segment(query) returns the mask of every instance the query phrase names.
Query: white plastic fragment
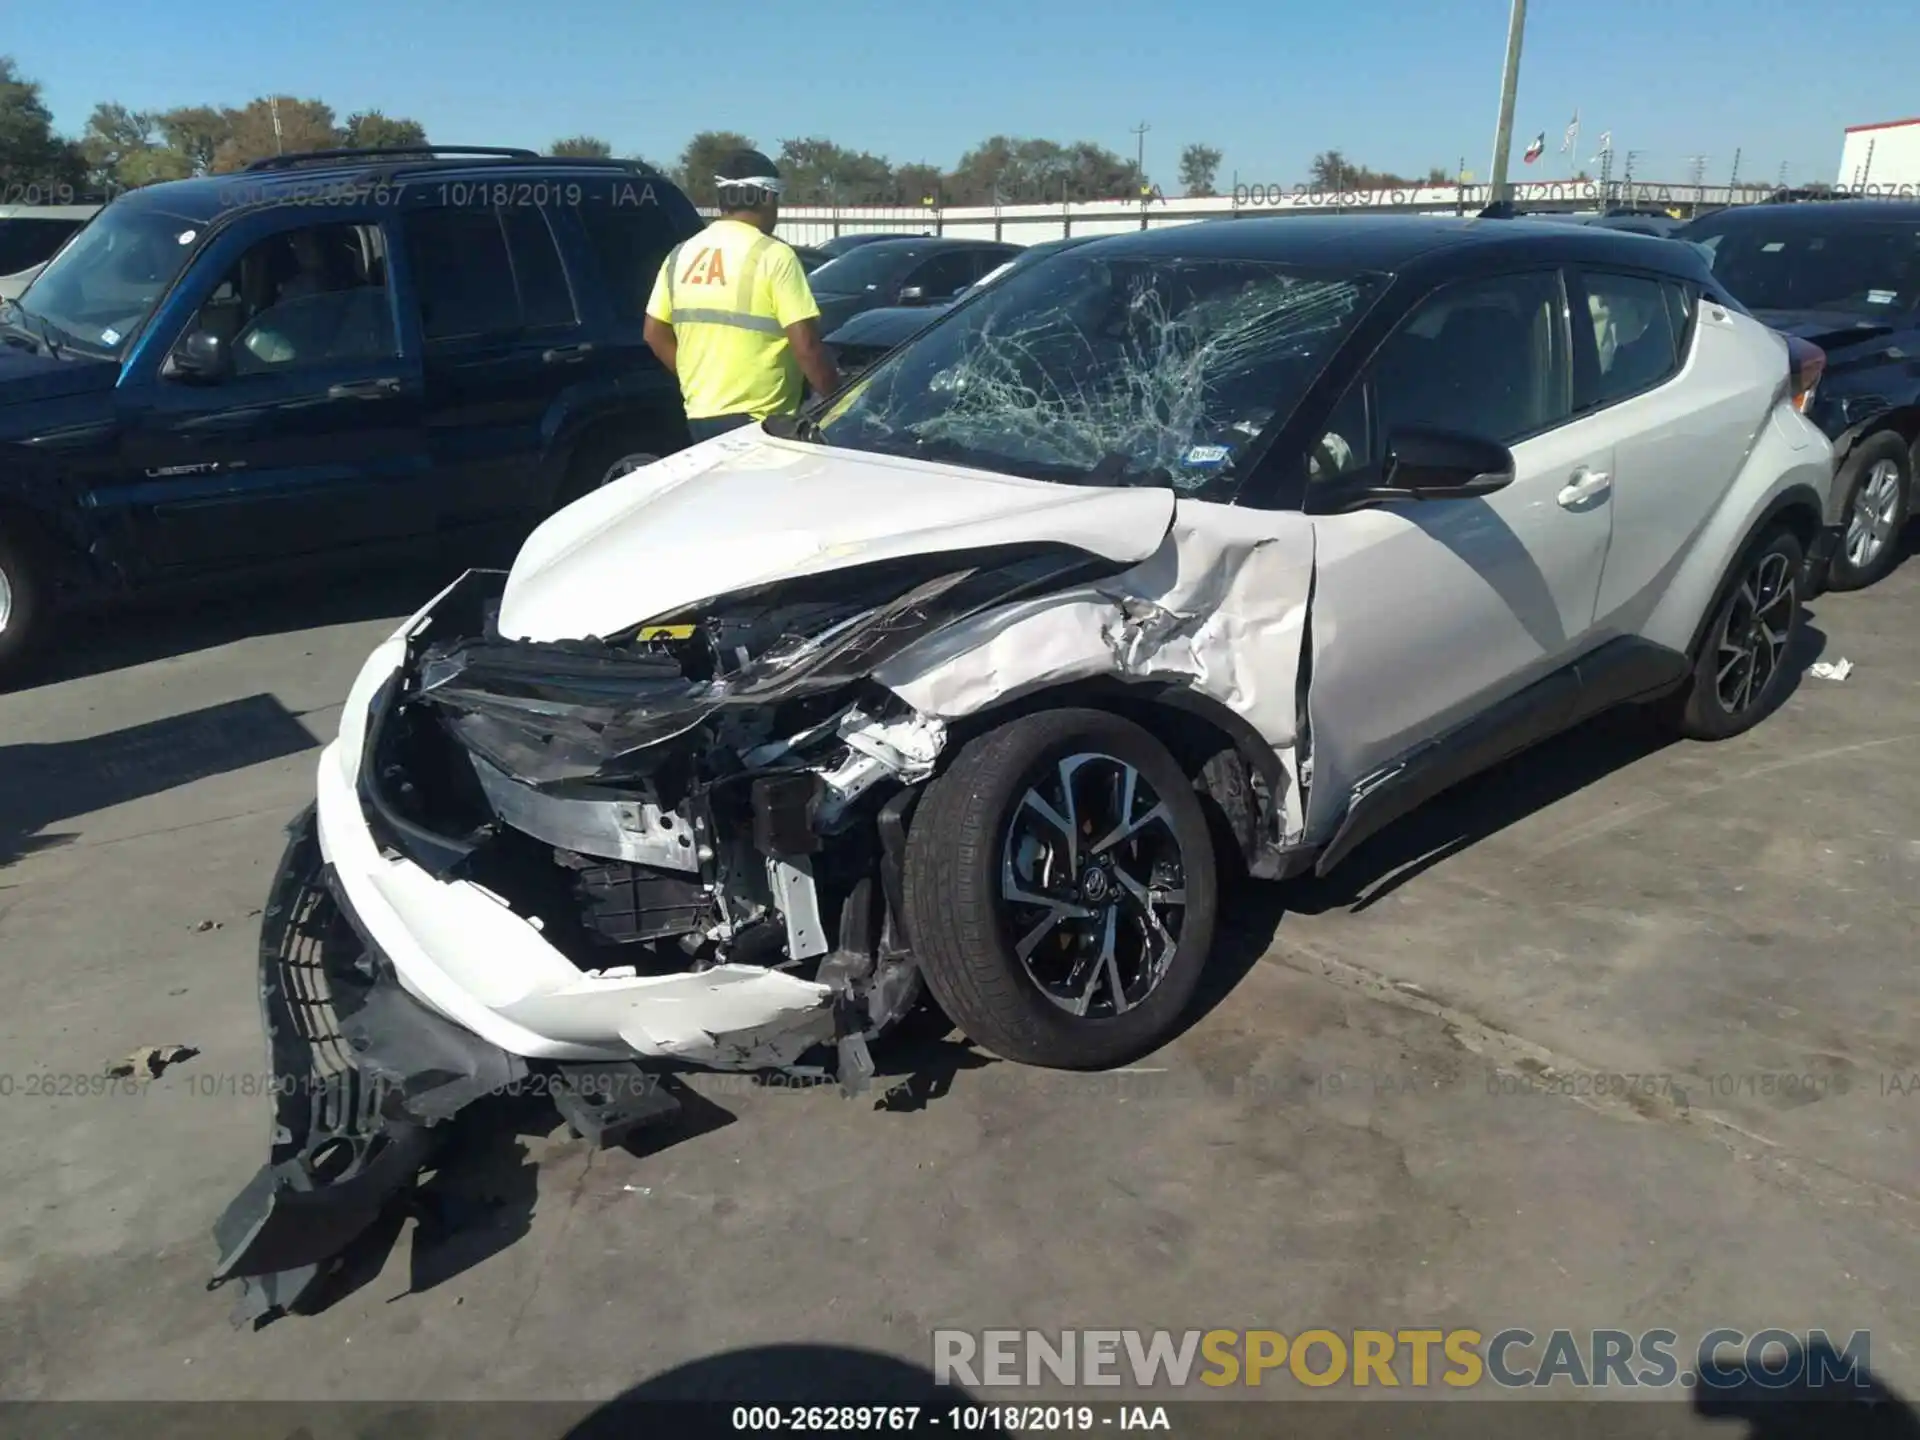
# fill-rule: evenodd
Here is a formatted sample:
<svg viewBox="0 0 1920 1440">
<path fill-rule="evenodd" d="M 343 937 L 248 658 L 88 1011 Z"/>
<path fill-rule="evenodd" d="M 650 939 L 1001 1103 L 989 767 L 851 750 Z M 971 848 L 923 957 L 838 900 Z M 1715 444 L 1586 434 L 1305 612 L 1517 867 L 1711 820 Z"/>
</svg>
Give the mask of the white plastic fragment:
<svg viewBox="0 0 1920 1440">
<path fill-rule="evenodd" d="M 1850 660 L 1842 658 L 1834 662 L 1818 662 L 1811 666 L 1809 672 L 1815 678 L 1840 682 L 1844 682 L 1850 675 L 1855 667 Z"/>
</svg>

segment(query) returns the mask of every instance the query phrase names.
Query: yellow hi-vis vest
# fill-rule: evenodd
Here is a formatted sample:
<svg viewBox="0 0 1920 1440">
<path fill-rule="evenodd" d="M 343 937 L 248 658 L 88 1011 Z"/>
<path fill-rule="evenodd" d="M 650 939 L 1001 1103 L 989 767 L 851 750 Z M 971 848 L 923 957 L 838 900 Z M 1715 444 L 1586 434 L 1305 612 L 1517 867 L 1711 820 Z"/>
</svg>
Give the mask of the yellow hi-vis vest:
<svg viewBox="0 0 1920 1440">
<path fill-rule="evenodd" d="M 748 413 L 756 418 L 797 410 L 802 393 L 802 376 L 786 335 L 787 327 L 820 314 L 801 265 L 789 246 L 745 223 L 720 219 L 669 253 L 656 282 L 647 314 L 675 328 L 678 378 L 689 419 Z"/>
</svg>

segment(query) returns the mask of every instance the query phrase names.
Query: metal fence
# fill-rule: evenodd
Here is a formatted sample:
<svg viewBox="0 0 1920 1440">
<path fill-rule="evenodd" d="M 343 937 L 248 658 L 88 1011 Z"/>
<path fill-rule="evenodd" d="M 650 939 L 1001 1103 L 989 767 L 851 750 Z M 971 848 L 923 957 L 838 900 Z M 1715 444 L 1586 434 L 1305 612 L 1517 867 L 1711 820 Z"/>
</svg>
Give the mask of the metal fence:
<svg viewBox="0 0 1920 1440">
<path fill-rule="evenodd" d="M 927 234 L 1031 243 L 1077 235 L 1108 234 L 1209 220 L 1333 213 L 1474 214 L 1490 202 L 1486 185 L 1447 185 L 1349 191 L 1323 190 L 1307 185 L 1237 185 L 1229 194 L 1206 198 L 1132 199 L 990 206 L 789 206 L 782 209 L 778 233 L 792 244 L 818 244 L 842 234 L 879 232 L 907 236 Z M 1622 207 L 1657 210 L 1686 217 L 1705 210 L 1764 201 L 1777 191 L 1773 185 L 1674 185 L 1645 182 L 1564 181 L 1513 185 L 1514 203 L 1526 209 L 1575 212 Z"/>
</svg>

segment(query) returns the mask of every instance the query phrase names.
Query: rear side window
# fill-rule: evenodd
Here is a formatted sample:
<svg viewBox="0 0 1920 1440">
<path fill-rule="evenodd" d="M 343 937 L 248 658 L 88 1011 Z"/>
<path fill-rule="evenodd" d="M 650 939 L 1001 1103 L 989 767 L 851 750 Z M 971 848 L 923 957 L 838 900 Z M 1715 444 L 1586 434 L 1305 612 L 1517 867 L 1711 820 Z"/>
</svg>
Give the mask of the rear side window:
<svg viewBox="0 0 1920 1440">
<path fill-rule="evenodd" d="M 517 205 L 502 210 L 520 301 L 522 324 L 529 329 L 565 327 L 577 324 L 576 309 L 561 257 L 545 215 L 536 207 Z"/>
<path fill-rule="evenodd" d="M 1612 404 L 1659 386 L 1677 374 L 1685 359 L 1690 303 L 1681 287 L 1651 277 L 1584 271 L 1585 315 L 1576 307 L 1575 320 L 1592 338 L 1595 366 L 1588 395 L 1582 395 L 1582 410 Z"/>
<path fill-rule="evenodd" d="M 517 330 L 520 320 L 514 273 L 500 218 L 492 208 L 451 207 L 421 210 L 406 218 L 406 244 L 420 306 L 423 335 L 428 342 Z"/>
<path fill-rule="evenodd" d="M 615 185 L 590 194 L 577 212 L 601 271 L 606 290 L 617 316 L 629 323 L 642 318 L 656 278 L 668 251 L 683 238 L 686 226 L 676 222 L 676 214 L 666 206 L 635 197 L 632 186 Z"/>
</svg>

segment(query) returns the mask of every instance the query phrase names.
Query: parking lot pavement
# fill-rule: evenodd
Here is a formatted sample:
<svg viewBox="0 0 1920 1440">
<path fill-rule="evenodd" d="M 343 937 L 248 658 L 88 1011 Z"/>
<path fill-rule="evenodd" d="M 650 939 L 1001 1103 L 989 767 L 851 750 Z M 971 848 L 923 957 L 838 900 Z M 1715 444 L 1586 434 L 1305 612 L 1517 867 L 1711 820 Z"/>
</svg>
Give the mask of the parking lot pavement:
<svg viewBox="0 0 1920 1440">
<path fill-rule="evenodd" d="M 701 1077 L 685 1131 L 594 1154 L 537 1111 L 501 1116 L 435 1182 L 434 1226 L 409 1225 L 380 1268 L 323 1313 L 247 1333 L 228 1329 L 226 1295 L 205 1293 L 212 1219 L 263 1158 L 267 1123 L 253 971 L 254 925 L 287 818 L 308 798 L 312 763 L 360 659 L 406 607 L 400 600 L 256 613 L 222 633 L 96 638 L 62 681 L 0 699 L 0 1094 L 1 1394 L 6 1397 L 605 1398 L 668 1366 L 748 1345 L 806 1340 L 866 1346 L 928 1363 L 934 1327 L 1532 1327 L 1870 1329 L 1874 1370 L 1900 1392 L 1920 1393 L 1920 1056 L 1920 972 L 1913 963 L 1920 836 L 1920 563 L 1875 590 L 1817 602 L 1822 652 L 1858 666 L 1844 684 L 1807 679 L 1780 714 L 1743 740 L 1659 748 L 1625 719 L 1590 726 L 1467 786 L 1361 852 L 1330 882 L 1234 894 L 1209 1009 L 1167 1050 L 1122 1075 L 1074 1076 L 1020 1069 L 930 1035 L 882 1048 L 875 1094 L 755 1089 L 731 1077 Z M 137 1047 L 173 1043 L 200 1051 L 139 1094 L 67 1094 Z"/>
</svg>

